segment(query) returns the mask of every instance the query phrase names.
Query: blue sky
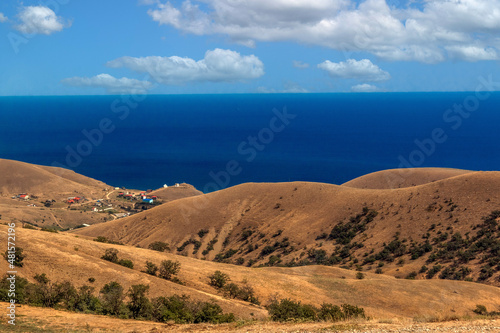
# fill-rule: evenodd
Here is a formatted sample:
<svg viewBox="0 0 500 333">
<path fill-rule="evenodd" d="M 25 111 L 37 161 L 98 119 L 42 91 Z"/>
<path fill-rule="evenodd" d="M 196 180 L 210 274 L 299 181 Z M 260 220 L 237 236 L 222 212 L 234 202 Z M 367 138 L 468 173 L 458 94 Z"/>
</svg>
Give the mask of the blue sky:
<svg viewBox="0 0 500 333">
<path fill-rule="evenodd" d="M 149 93 L 153 94 L 188 93 L 233 93 L 419 91 L 474 91 L 483 77 L 500 83 L 500 0 L 429 0 L 425 1 L 373 0 L 362 1 L 340 0 L 206 0 L 199 1 L 121 0 L 94 1 L 58 0 L 33 1 L 0 2 L 0 57 L 0 95 L 49 95 Z"/>
</svg>

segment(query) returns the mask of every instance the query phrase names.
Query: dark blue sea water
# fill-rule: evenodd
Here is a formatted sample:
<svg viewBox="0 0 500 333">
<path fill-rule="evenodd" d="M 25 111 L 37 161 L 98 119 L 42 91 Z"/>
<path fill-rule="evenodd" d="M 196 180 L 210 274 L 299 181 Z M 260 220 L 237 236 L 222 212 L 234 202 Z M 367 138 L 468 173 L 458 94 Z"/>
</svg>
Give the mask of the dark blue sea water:
<svg viewBox="0 0 500 333">
<path fill-rule="evenodd" d="M 37 164 L 64 166 L 112 185 L 143 189 L 159 187 L 166 183 L 188 182 L 205 191 L 246 182 L 312 181 L 339 184 L 367 173 L 389 168 L 416 166 L 450 167 L 479 170 L 500 170 L 500 93 L 465 93 L 306 94 L 190 95 L 146 96 L 136 98 L 128 96 L 5 97 L 0 97 L 0 158 L 14 159 Z"/>
</svg>

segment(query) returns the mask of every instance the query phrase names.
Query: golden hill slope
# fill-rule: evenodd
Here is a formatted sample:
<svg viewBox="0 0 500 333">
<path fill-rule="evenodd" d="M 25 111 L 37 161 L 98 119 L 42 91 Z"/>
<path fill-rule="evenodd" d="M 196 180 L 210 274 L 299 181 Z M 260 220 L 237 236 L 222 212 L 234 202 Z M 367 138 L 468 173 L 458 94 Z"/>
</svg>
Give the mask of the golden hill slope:
<svg viewBox="0 0 500 333">
<path fill-rule="evenodd" d="M 461 175 L 472 172 L 472 171 L 467 170 L 444 168 L 415 168 L 411 169 L 395 169 L 379 171 L 362 176 L 347 182 L 341 185 L 357 188 L 370 189 L 390 189 L 403 188 L 421 185 Z"/>
<path fill-rule="evenodd" d="M 164 202 L 171 201 L 188 197 L 201 195 L 204 194 L 193 186 L 188 184 L 181 184 L 177 187 L 171 186 L 167 188 L 161 188 L 153 191 L 148 195 L 157 196 Z"/>
<path fill-rule="evenodd" d="M 144 247 L 155 241 L 169 242 L 175 252 L 198 258 L 216 259 L 226 262 L 258 265 L 295 264 L 307 258 L 314 263 L 317 258 L 310 250 L 324 250 L 328 258 L 333 252 L 337 257 L 344 246 L 327 237 L 333 227 L 344 221 L 344 225 L 353 217 L 361 213 L 364 206 L 379 213 L 365 229 L 356 233 L 346 257 L 336 264 L 354 268 L 371 255 L 381 252 L 385 246 L 393 241 L 401 242 L 406 248 L 404 255 L 391 255 L 392 261 L 379 260 L 363 264 L 361 270 L 374 272 L 378 263 L 384 264 L 383 272 L 394 276 L 403 277 L 414 271 L 418 272 L 432 253 L 426 253 L 415 260 L 411 260 L 410 242 L 422 247 L 426 236 L 432 244 L 434 253 L 445 246 L 455 233 L 472 237 L 476 234 L 475 226 L 482 223 L 481 218 L 500 208 L 500 172 L 470 172 L 460 175 L 417 186 L 398 189 L 364 189 L 316 183 L 245 184 L 197 197 L 182 199 L 124 219 L 90 227 L 76 232 L 90 236 L 103 236 L 129 244 Z M 473 270 L 468 278 L 477 279 L 484 264 L 481 259 L 482 253 L 458 268 Z M 485 280 L 490 284 L 500 285 L 498 269 L 493 271 L 492 275 Z M 453 264 L 449 260 L 433 262 L 442 264 L 442 269 Z M 204 228 L 210 232 L 201 238 L 197 233 Z M 418 273 L 416 279 L 424 279 L 425 273 Z M 211 251 L 209 241 L 217 239 Z"/>
<path fill-rule="evenodd" d="M 266 310 L 244 302 L 222 298 L 208 283 L 208 275 L 219 269 L 238 283 L 246 279 L 255 290 L 257 296 L 265 304 L 270 296 L 286 297 L 317 305 L 327 301 L 336 304 L 349 303 L 364 307 L 369 316 L 377 318 L 441 316 L 458 316 L 469 315 L 476 304 L 483 304 L 491 309 L 496 309 L 500 303 L 500 293 L 497 287 L 467 282 L 436 280 L 413 281 L 369 273 L 362 280 L 355 278 L 357 272 L 334 267 L 312 266 L 288 268 L 278 267 L 254 268 L 223 264 L 132 247 L 99 243 L 71 234 L 56 234 L 18 228 L 16 232 L 19 245 L 24 248 L 26 256 L 23 268 L 18 269 L 18 274 L 30 278 L 35 274 L 46 273 L 49 278 L 54 281 L 70 280 L 76 285 L 88 284 L 88 278 L 93 277 L 97 280 L 93 284 L 98 291 L 106 282 L 117 281 L 127 288 L 133 284 L 150 284 L 150 297 L 175 293 L 188 295 L 195 299 L 204 300 L 213 299 L 225 309 L 245 318 L 266 316 Z M 147 260 L 158 263 L 166 259 L 179 260 L 181 264 L 180 279 L 187 285 L 183 286 L 139 272 Z M 100 259 L 105 250 L 111 247 L 119 249 L 119 257 L 132 260 L 136 266 L 132 270 Z M 6 226 L 0 226 L 0 238 L 5 238 L 7 230 Z M 6 270 L 6 261 L 1 259 L 0 268 Z"/>
<path fill-rule="evenodd" d="M 69 196 L 81 195 L 91 198 L 102 194 L 109 186 L 101 182 L 78 174 L 72 171 L 61 168 L 42 166 L 11 160 L 0 159 L 0 195 L 5 196 L 16 195 L 20 193 L 26 193 L 44 198 L 53 198 L 57 199 Z"/>
</svg>

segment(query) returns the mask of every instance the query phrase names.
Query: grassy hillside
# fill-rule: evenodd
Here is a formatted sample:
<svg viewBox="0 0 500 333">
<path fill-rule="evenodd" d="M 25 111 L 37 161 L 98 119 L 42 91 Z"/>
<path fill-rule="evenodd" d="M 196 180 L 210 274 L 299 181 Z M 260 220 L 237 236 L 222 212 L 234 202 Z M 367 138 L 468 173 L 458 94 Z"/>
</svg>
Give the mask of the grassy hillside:
<svg viewBox="0 0 500 333">
<path fill-rule="evenodd" d="M 319 305 L 324 302 L 336 304 L 348 303 L 363 307 L 370 317 L 383 318 L 404 317 L 408 318 L 437 316 L 441 317 L 470 315 L 476 304 L 483 304 L 491 309 L 496 309 L 500 303 L 500 294 L 497 287 L 481 284 L 457 281 L 431 280 L 412 281 L 379 274 L 365 273 L 364 279 L 359 279 L 356 272 L 335 267 L 320 266 L 252 268 L 213 262 L 128 246 L 101 243 L 70 234 L 57 234 L 19 228 L 16 232 L 19 245 L 23 248 L 26 256 L 23 267 L 18 269 L 18 275 L 26 277 L 33 282 L 33 275 L 45 273 L 51 281 L 70 281 L 77 286 L 89 284 L 99 290 L 103 285 L 112 281 L 119 281 L 126 289 L 133 284 L 146 284 L 151 286 L 150 297 L 184 294 L 198 300 L 214 300 L 227 312 L 233 312 L 240 318 L 264 318 L 268 312 L 262 307 L 238 300 L 226 298 L 213 287 L 209 285 L 209 275 L 218 270 L 230 276 L 231 280 L 239 284 L 245 281 L 253 288 L 262 305 L 267 304 L 270 297 L 289 298 L 309 304 Z M 178 277 L 182 285 L 143 273 L 146 261 L 151 261 L 157 264 L 166 259 L 179 260 L 181 267 Z M 117 248 L 119 258 L 128 259 L 135 263 L 132 269 L 100 259 L 108 248 Z M 5 239 L 7 230 L 6 226 L 0 226 L 0 236 Z M 7 262 L 2 259 L 0 265 L 3 271 L 7 271 Z M 94 283 L 89 283 L 89 278 L 95 278 Z"/>
<path fill-rule="evenodd" d="M 500 172 L 468 172 L 463 174 L 415 186 L 396 189 L 364 189 L 326 184 L 300 182 L 272 184 L 245 184 L 197 197 L 182 199 L 124 219 L 94 226 L 76 232 L 93 237 L 102 236 L 128 244 L 147 248 L 150 243 L 157 241 L 169 243 L 173 253 L 191 257 L 247 266 L 300 266 L 318 263 L 367 272 L 377 272 L 401 278 L 407 277 L 416 279 L 439 278 L 480 281 L 500 286 L 499 241 L 498 216 L 490 214 L 500 208 Z"/>
</svg>

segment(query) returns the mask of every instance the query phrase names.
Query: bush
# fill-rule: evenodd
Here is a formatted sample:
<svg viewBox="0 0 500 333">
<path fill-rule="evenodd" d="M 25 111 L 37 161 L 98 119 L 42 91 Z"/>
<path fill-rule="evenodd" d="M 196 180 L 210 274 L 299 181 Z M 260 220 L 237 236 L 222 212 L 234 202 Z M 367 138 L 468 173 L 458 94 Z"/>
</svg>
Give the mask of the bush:
<svg viewBox="0 0 500 333">
<path fill-rule="evenodd" d="M 181 265 L 179 261 L 173 262 L 175 261 L 169 260 L 165 260 L 161 262 L 159 270 L 159 274 L 158 276 L 164 279 L 171 280 L 172 280 L 172 276 L 178 274 Z"/>
<path fill-rule="evenodd" d="M 337 321 L 355 318 L 366 318 L 364 309 L 359 307 L 347 304 L 343 304 L 341 307 L 326 303 L 322 304 L 320 309 L 313 306 L 305 304 L 288 299 L 276 300 L 275 298 L 267 307 L 272 321 L 304 320 L 311 320 Z"/>
<path fill-rule="evenodd" d="M 323 303 L 319 311 L 318 315 L 318 319 L 324 321 L 334 321 L 332 322 L 343 320 L 344 318 L 344 314 L 339 306 L 334 305 L 327 303 Z"/>
<path fill-rule="evenodd" d="M 167 243 L 159 241 L 151 243 L 150 243 L 148 247 L 149 249 L 160 252 L 170 251 L 169 245 Z"/>
<path fill-rule="evenodd" d="M 153 318 L 159 322 L 164 322 L 173 321 L 179 324 L 188 323 L 195 323 L 208 322 L 217 324 L 220 323 L 231 322 L 235 320 L 233 313 L 224 314 L 220 306 L 214 303 L 202 302 L 191 302 L 188 296 L 182 296 L 174 295 L 170 297 L 159 297 L 152 300 L 153 308 Z"/>
<path fill-rule="evenodd" d="M 230 278 L 227 274 L 223 273 L 220 271 L 215 271 L 214 274 L 210 275 L 209 277 L 210 281 L 209 284 L 217 289 L 222 289 L 230 279 Z"/>
<path fill-rule="evenodd" d="M 359 272 L 357 272 L 356 275 L 356 279 L 364 279 L 365 275 L 363 273 Z"/>
<path fill-rule="evenodd" d="M 105 285 L 100 291 L 100 299 L 94 296 L 94 288 L 84 285 L 77 290 L 69 281 L 52 284 L 45 274 L 41 274 L 34 277 L 36 283 L 30 283 L 25 279 L 19 276 L 16 277 L 16 303 L 21 304 L 27 304 L 48 307 L 60 307 L 73 311 L 117 316 L 124 319 L 131 317 L 138 319 L 154 320 L 160 322 L 165 322 L 173 320 L 177 323 L 195 323 L 208 322 L 216 324 L 235 321 L 234 313 L 224 313 L 218 304 L 205 302 L 191 302 L 187 296 L 174 295 L 168 298 L 162 297 L 150 300 L 146 297 L 150 286 L 144 285 L 134 285 L 130 287 L 126 295 L 123 292 L 123 287 L 117 282 L 111 282 Z M 0 282 L 0 301 L 10 301 L 11 297 L 8 295 L 11 283 L 8 274 Z M 124 304 L 125 295 L 130 299 L 128 303 Z"/>
<path fill-rule="evenodd" d="M 118 250 L 113 248 L 108 248 L 110 249 L 106 249 L 105 254 L 100 258 L 114 263 L 116 263 L 118 262 Z"/>
<path fill-rule="evenodd" d="M 144 272 L 151 275 L 156 276 L 156 275 L 158 271 L 158 267 L 153 263 L 149 261 L 147 261 L 146 264 L 146 270 Z"/>
<path fill-rule="evenodd" d="M 442 266 L 440 265 L 434 265 L 431 269 L 427 271 L 426 278 L 428 279 L 432 279 L 436 273 L 437 274 L 442 268 Z"/>
<path fill-rule="evenodd" d="M 122 259 L 117 262 L 118 264 L 128 268 L 133 269 L 134 265 L 132 261 L 127 259 Z"/>
<path fill-rule="evenodd" d="M 107 238 L 103 236 L 99 236 L 92 241 L 94 241 L 98 242 L 111 244 L 118 245 L 123 245 L 123 243 L 107 239 Z"/>
<path fill-rule="evenodd" d="M 123 302 L 125 296 L 123 292 L 123 287 L 117 282 L 113 281 L 105 285 L 100 291 L 102 302 L 104 315 L 105 314 L 117 316 L 126 314 L 126 309 Z"/>
<path fill-rule="evenodd" d="M 318 319 L 316 314 L 317 310 L 311 305 L 303 305 L 300 301 L 298 302 L 288 299 L 281 299 L 280 301 L 276 300 L 272 301 L 267 307 L 272 321 L 287 321 L 291 319 L 296 320 L 310 320 L 312 321 Z"/>
<path fill-rule="evenodd" d="M 202 238 L 210 231 L 207 229 L 202 229 L 198 231 L 198 235 L 201 239 Z"/>
<path fill-rule="evenodd" d="M 58 233 L 58 231 L 53 227 L 43 227 L 39 230 L 45 232 Z"/>
<path fill-rule="evenodd" d="M 476 305 L 476 308 L 472 311 L 475 313 L 479 315 L 487 315 L 488 313 L 488 312 L 485 306 L 483 305 L 478 305 L 480 304 Z"/>
<path fill-rule="evenodd" d="M 11 264 L 17 267 L 23 267 L 23 260 L 25 259 L 25 255 L 23 253 L 23 248 L 19 247 L 15 247 L 14 253 L 10 253 L 7 250 L 4 254 L 4 258 Z"/>
<path fill-rule="evenodd" d="M 26 288 L 28 284 L 27 280 L 17 275 L 13 281 L 8 273 L 0 281 L 0 301 L 10 302 L 11 299 L 15 299 L 16 303 L 20 304 L 24 304 L 26 300 Z M 14 282 L 15 290 L 15 294 L 12 298 L 11 291 L 11 283 Z"/>
<path fill-rule="evenodd" d="M 128 289 L 127 295 L 130 301 L 128 302 L 127 306 L 130 311 L 133 318 L 136 319 L 150 319 L 152 316 L 152 312 L 153 308 L 151 302 L 146 296 L 149 290 L 149 286 L 141 284 L 137 285 L 133 285 Z"/>
</svg>

